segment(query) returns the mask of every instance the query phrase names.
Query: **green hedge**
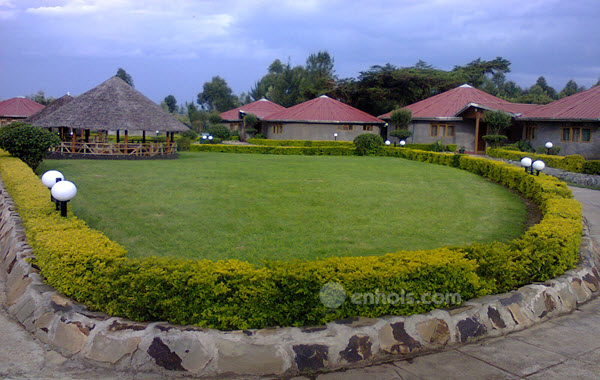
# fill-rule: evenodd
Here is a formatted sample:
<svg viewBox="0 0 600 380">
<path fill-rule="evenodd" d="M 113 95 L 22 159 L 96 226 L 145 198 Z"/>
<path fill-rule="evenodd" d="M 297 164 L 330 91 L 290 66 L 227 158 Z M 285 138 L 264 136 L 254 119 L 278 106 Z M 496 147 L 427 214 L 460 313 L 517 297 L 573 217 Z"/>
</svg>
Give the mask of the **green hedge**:
<svg viewBox="0 0 600 380">
<path fill-rule="evenodd" d="M 404 148 L 414 149 L 426 151 L 434 151 L 438 148 L 436 143 L 428 144 L 419 144 L 411 143 L 405 145 Z M 443 150 L 446 152 L 456 152 L 458 148 L 456 144 L 449 144 L 447 145 L 442 145 Z"/>
<path fill-rule="evenodd" d="M 345 156 L 354 155 L 355 148 L 343 146 L 337 147 L 333 146 L 309 147 L 268 146 L 239 145 L 217 144 L 211 145 L 207 144 L 197 145 L 199 144 L 190 146 L 189 150 L 192 151 L 215 152 L 236 153 L 270 154 L 279 155 L 326 155 Z"/>
<path fill-rule="evenodd" d="M 301 140 L 285 140 L 263 139 L 253 139 L 255 138 L 247 140 L 250 144 L 266 146 L 281 146 L 304 147 L 325 147 L 323 146 L 332 147 L 352 147 L 354 146 L 353 142 L 349 141 L 333 141 L 327 140 L 323 141 Z"/>
<path fill-rule="evenodd" d="M 586 161 L 584 157 L 580 155 L 576 155 L 558 156 L 532 153 L 508 150 L 499 148 L 488 148 L 486 154 L 492 157 L 506 159 L 515 161 L 519 161 L 524 157 L 529 157 L 535 160 L 542 160 L 547 166 L 572 172 L 590 174 L 600 174 L 600 160 L 594 160 Z"/>
<path fill-rule="evenodd" d="M 479 244 L 461 248 L 442 248 L 424 251 L 390 253 L 380 256 L 331 258 L 313 261 L 268 262 L 262 267 L 234 260 L 212 262 L 207 260 L 196 261 L 173 258 L 130 259 L 123 248 L 75 217 L 60 218 L 48 198 L 48 190 L 25 164 L 4 154 L 0 156 L 0 174 L 15 202 L 24 222 L 28 239 L 37 257 L 36 262 L 47 281 L 59 291 L 95 310 L 140 321 L 164 320 L 180 324 L 191 324 L 222 329 L 241 329 L 274 326 L 294 326 L 322 324 L 335 319 L 360 315 L 372 317 L 426 312 L 437 307 L 452 306 L 444 304 L 407 303 L 364 305 L 347 302 L 337 309 L 329 310 L 320 302 L 319 291 L 326 282 L 334 281 L 343 284 L 347 294 L 381 292 L 411 292 L 417 297 L 426 293 L 460 293 L 462 300 L 494 292 L 509 290 L 531 281 L 542 281 L 556 276 L 576 264 L 582 228 L 580 207 L 565 184 L 545 175 L 532 176 L 511 165 L 468 156 L 390 148 L 382 150 L 390 155 L 457 167 L 489 178 L 519 192 L 538 203 L 544 215 L 542 222 L 530 229 L 520 238 L 508 243 Z"/>
</svg>

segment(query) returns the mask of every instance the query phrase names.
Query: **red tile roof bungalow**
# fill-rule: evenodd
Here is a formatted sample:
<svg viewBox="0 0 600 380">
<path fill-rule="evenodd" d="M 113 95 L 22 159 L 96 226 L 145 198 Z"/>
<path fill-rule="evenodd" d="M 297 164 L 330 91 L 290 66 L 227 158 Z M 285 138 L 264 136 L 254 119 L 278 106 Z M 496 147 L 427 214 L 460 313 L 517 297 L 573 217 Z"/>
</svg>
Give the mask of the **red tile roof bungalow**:
<svg viewBox="0 0 600 380">
<path fill-rule="evenodd" d="M 412 111 L 413 119 L 408 128 L 414 132 L 410 142 L 421 143 L 432 143 L 440 140 L 445 144 L 454 144 L 465 148 L 469 152 L 484 153 L 485 143 L 481 137 L 486 134 L 486 125 L 481 120 L 484 111 L 489 110 L 493 111 L 500 110 L 513 116 L 513 126 L 506 132 L 511 142 L 525 140 L 530 142 L 534 148 L 542 147 L 546 141 L 551 141 L 556 145 L 561 147 L 561 154 L 580 154 L 589 159 L 600 158 L 599 143 L 593 143 L 593 135 L 598 132 L 600 121 L 600 86 L 545 105 L 520 104 L 508 102 L 465 84 L 456 88 L 404 107 Z M 389 120 L 391 112 L 378 116 L 384 120 Z"/>
<path fill-rule="evenodd" d="M 560 155 L 578 154 L 582 155 L 587 159 L 600 159 L 600 86 L 596 86 L 589 89 L 561 99 L 546 105 L 537 106 L 525 112 L 516 119 L 524 124 L 524 132 L 528 133 L 528 139 L 534 147 L 544 145 L 546 141 L 551 141 L 555 145 L 561 147 Z"/>
<path fill-rule="evenodd" d="M 36 102 L 24 97 L 17 97 L 6 100 L 0 102 L 0 126 L 6 125 L 14 121 L 23 120 L 44 108 L 44 106 Z"/>
<path fill-rule="evenodd" d="M 444 144 L 454 144 L 465 148 L 469 152 L 482 153 L 485 149 L 485 142 L 481 137 L 486 134 L 486 127 L 481 120 L 484 110 L 502 110 L 515 117 L 526 110 L 536 106 L 525 104 L 517 104 L 506 101 L 466 84 L 404 107 L 412 111 L 412 121 L 407 128 L 413 132 L 413 136 L 409 138 L 411 143 L 433 143 L 441 140 Z M 389 122 L 392 111 L 378 117 Z M 390 125 L 389 132 L 394 130 Z"/>
<path fill-rule="evenodd" d="M 228 124 L 231 131 L 238 131 L 240 134 L 242 139 L 246 139 L 245 130 L 243 123 L 244 116 L 248 114 L 253 114 L 260 120 L 271 114 L 285 109 L 285 107 L 270 101 L 264 98 L 222 113 L 220 115 L 224 123 Z M 255 128 L 260 130 L 260 125 Z"/>
<path fill-rule="evenodd" d="M 380 134 L 385 122 L 367 113 L 324 95 L 269 115 L 263 119 L 263 128 L 262 132 L 268 139 L 315 140 L 330 140 L 351 141 L 361 133 L 371 133 Z"/>
</svg>

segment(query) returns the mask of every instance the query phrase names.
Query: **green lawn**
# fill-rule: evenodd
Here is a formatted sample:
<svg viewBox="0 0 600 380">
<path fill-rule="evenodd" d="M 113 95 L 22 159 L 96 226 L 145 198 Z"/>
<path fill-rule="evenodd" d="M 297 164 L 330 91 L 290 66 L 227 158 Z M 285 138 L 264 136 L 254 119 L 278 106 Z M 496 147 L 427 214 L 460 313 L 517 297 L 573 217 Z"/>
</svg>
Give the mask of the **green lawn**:
<svg viewBox="0 0 600 380">
<path fill-rule="evenodd" d="M 178 160 L 125 161 L 77 160 L 45 160 L 37 171 L 39 175 L 50 168 L 59 170 L 78 186 L 78 195 L 70 204 L 77 216 L 127 248 L 132 257 L 169 255 L 190 258 L 222 259 L 233 258 L 259 263 L 264 259 L 313 259 L 319 257 L 376 255 L 402 250 L 428 249 L 448 245 L 461 245 L 473 242 L 507 241 L 521 235 L 525 230 L 526 208 L 520 198 L 501 187 L 473 174 L 449 167 L 384 157 L 283 156 L 212 153 L 183 153 Z"/>
</svg>

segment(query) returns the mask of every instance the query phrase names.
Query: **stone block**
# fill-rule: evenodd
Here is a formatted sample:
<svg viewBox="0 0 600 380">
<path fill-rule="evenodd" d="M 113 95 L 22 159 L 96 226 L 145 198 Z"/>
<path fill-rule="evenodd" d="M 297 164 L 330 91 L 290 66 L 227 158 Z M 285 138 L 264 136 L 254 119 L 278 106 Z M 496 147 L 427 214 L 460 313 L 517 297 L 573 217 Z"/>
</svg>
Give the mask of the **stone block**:
<svg viewBox="0 0 600 380">
<path fill-rule="evenodd" d="M 18 279 L 13 279 L 9 287 L 8 281 L 6 285 L 7 289 L 6 306 L 9 307 L 17 302 L 22 295 L 24 294 L 28 287 L 31 282 L 31 278 L 27 276 Z"/>
<path fill-rule="evenodd" d="M 329 349 L 327 346 L 318 344 L 302 344 L 298 345 L 294 345 L 293 349 L 295 356 L 294 360 L 298 369 L 300 372 L 309 371 L 315 371 L 326 367 L 328 363 Z"/>
<path fill-rule="evenodd" d="M 457 322 L 457 330 L 460 338 L 460 342 L 463 343 L 477 338 L 482 336 L 486 334 L 487 330 L 486 326 L 479 321 L 476 317 L 470 317 Z"/>
<path fill-rule="evenodd" d="M 517 326 L 519 326 L 523 327 L 531 325 L 533 323 L 530 318 L 529 318 L 525 315 L 521 309 L 520 305 L 516 303 L 513 304 L 505 306 L 509 311 L 514 322 Z"/>
<path fill-rule="evenodd" d="M 371 349 L 372 343 L 369 336 L 360 334 L 351 337 L 345 349 L 339 353 L 340 357 L 349 363 L 354 363 L 363 360 L 369 359 L 372 355 Z"/>
<path fill-rule="evenodd" d="M 96 361 L 115 364 L 127 355 L 131 355 L 138 347 L 142 337 L 121 337 L 117 335 L 111 336 L 104 334 L 98 334 L 93 339 L 92 345 L 85 355 L 86 358 Z"/>
<path fill-rule="evenodd" d="M 448 325 L 445 321 L 441 319 L 433 318 L 417 324 L 416 327 L 417 331 L 423 340 L 428 343 L 432 344 L 436 346 L 445 346 L 450 340 L 450 331 Z"/>
<path fill-rule="evenodd" d="M 57 324 L 55 331 L 51 340 L 51 342 L 65 354 L 70 356 L 76 354 L 82 350 L 88 338 L 89 333 L 91 329 L 80 322 L 69 321 L 62 318 Z"/>
<path fill-rule="evenodd" d="M 386 353 L 392 353 L 407 354 L 421 349 L 422 345 L 407 333 L 404 326 L 404 322 L 396 322 L 398 323 L 387 324 L 382 327 L 379 333 L 380 349 Z"/>
<path fill-rule="evenodd" d="M 586 286 L 584 287 L 581 280 L 579 278 L 575 278 L 571 281 L 570 286 L 571 290 L 572 290 L 576 297 L 577 301 L 577 303 L 582 303 L 586 301 L 590 297 L 590 293 Z"/>
<path fill-rule="evenodd" d="M 291 367 L 291 363 L 285 360 L 281 352 L 278 351 L 276 345 L 259 345 L 236 341 L 220 340 L 216 346 L 218 359 L 217 360 L 217 370 L 220 374 L 229 372 L 241 375 L 250 375 L 271 374 L 276 375 L 281 374 Z M 319 361 L 319 353 L 314 353 L 313 359 Z"/>
</svg>

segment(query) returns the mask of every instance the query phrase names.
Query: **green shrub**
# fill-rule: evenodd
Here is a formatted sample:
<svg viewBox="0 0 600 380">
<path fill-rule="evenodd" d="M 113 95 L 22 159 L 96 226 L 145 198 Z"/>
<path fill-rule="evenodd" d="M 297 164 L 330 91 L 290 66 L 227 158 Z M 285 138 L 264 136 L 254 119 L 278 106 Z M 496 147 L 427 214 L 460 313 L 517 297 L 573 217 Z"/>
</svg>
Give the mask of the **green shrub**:
<svg viewBox="0 0 600 380">
<path fill-rule="evenodd" d="M 187 138 L 191 141 L 194 141 L 198 139 L 199 138 L 199 134 L 195 131 L 190 129 L 180 133 L 180 135 L 179 133 L 180 138 Z"/>
<path fill-rule="evenodd" d="M 553 147 L 549 149 L 544 146 L 539 146 L 534 150 L 539 154 L 557 155 L 560 153 L 561 147 L 556 145 L 553 146 Z"/>
<path fill-rule="evenodd" d="M 184 151 L 188 150 L 192 143 L 192 140 L 188 137 L 181 137 L 176 140 L 177 148 L 178 151 Z"/>
<path fill-rule="evenodd" d="M 383 145 L 383 141 L 380 136 L 372 133 L 364 133 L 354 138 L 353 142 L 356 148 L 355 151 L 356 154 L 361 156 L 366 155 L 376 155 L 380 149 Z"/>
<path fill-rule="evenodd" d="M 258 133 L 252 138 L 257 140 L 262 139 L 266 139 L 266 136 L 265 135 L 261 133 Z"/>
<path fill-rule="evenodd" d="M 590 161 L 585 161 L 583 164 L 582 172 L 588 174 L 596 175 L 600 175 L 600 160 L 588 160 Z"/>
<path fill-rule="evenodd" d="M 0 148 L 5 150 L 15 157 L 19 158 L 30 167 L 35 170 L 43 160 L 49 148 L 60 144 L 60 139 L 48 130 L 37 127 L 21 122 L 15 122 L 0 128 Z"/>
<path fill-rule="evenodd" d="M 219 139 L 227 140 L 230 136 L 230 131 L 228 127 L 222 124 L 214 124 L 216 125 L 211 125 L 207 126 L 204 130 L 204 132 L 209 134 L 216 138 L 221 138 Z"/>
<path fill-rule="evenodd" d="M 487 144 L 494 148 L 498 147 L 508 139 L 508 137 L 503 135 L 485 135 L 481 137 Z"/>
</svg>

